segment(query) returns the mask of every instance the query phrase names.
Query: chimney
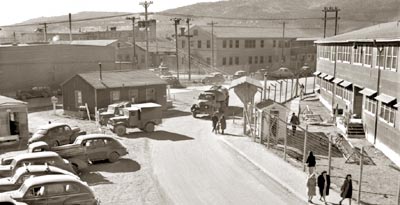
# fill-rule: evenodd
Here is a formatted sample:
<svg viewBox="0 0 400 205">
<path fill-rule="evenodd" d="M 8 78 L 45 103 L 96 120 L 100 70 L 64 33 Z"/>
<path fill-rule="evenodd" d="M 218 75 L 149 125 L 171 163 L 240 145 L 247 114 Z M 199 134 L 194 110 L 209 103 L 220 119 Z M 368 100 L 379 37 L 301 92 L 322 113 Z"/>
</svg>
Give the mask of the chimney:
<svg viewBox="0 0 400 205">
<path fill-rule="evenodd" d="M 182 37 L 183 36 L 185 35 L 185 27 L 180 27 Z"/>
<path fill-rule="evenodd" d="M 98 63 L 99 67 L 99 73 L 100 81 L 102 81 L 102 66 L 101 62 Z"/>
</svg>

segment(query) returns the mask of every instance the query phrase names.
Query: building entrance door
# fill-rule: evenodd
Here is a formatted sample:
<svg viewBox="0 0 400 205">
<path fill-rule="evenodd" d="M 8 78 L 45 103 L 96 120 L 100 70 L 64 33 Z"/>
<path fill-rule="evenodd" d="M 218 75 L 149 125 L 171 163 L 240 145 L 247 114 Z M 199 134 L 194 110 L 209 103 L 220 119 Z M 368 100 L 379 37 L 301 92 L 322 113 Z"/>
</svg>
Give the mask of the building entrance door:
<svg viewBox="0 0 400 205">
<path fill-rule="evenodd" d="M 354 85 L 353 88 L 353 97 L 354 95 L 353 102 L 353 114 L 356 116 L 353 118 L 357 118 L 360 119 L 362 115 L 363 96 L 363 94 L 359 93 L 363 88 L 357 87 L 359 86 Z"/>
</svg>

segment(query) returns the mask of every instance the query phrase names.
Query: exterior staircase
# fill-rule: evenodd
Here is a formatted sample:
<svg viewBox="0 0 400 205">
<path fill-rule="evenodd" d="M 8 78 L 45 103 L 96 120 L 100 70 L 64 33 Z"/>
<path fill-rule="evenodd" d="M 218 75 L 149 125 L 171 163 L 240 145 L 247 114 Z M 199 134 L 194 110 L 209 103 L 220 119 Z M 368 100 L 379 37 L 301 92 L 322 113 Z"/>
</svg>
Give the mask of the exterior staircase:
<svg viewBox="0 0 400 205">
<path fill-rule="evenodd" d="M 362 122 L 354 121 L 351 120 L 348 125 L 346 132 L 348 138 L 365 138 L 365 133 L 364 128 Z"/>
</svg>

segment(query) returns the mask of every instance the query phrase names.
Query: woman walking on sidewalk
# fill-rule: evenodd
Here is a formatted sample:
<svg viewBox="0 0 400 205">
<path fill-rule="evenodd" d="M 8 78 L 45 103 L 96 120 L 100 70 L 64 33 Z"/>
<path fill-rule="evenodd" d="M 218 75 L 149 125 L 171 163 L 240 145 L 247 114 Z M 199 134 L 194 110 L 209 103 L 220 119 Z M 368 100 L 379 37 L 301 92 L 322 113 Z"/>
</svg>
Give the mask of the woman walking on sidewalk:
<svg viewBox="0 0 400 205">
<path fill-rule="evenodd" d="M 316 178 L 315 173 L 311 173 L 308 178 L 307 180 L 308 198 L 308 202 L 311 203 L 312 203 L 312 199 L 315 195 L 316 197 Z"/>
<path fill-rule="evenodd" d="M 320 200 L 325 202 L 325 204 L 327 204 L 326 200 L 326 196 L 330 195 L 329 194 L 330 184 L 330 177 L 327 173 L 326 171 L 323 171 L 318 177 L 317 181 L 319 189 L 320 197 L 321 195 Z"/>
<path fill-rule="evenodd" d="M 309 174 L 313 173 L 315 171 L 316 161 L 315 156 L 314 156 L 312 151 L 310 151 L 308 156 L 306 162 L 307 165 L 309 170 Z"/>
<path fill-rule="evenodd" d="M 352 175 L 348 174 L 341 188 L 341 194 L 342 200 L 340 200 L 339 204 L 341 205 L 345 198 L 349 199 L 349 205 L 351 205 L 352 195 L 352 183 L 351 176 Z"/>
<path fill-rule="evenodd" d="M 223 113 L 219 120 L 221 131 L 222 134 L 224 134 L 224 130 L 226 129 L 226 120 L 224 115 Z"/>
</svg>

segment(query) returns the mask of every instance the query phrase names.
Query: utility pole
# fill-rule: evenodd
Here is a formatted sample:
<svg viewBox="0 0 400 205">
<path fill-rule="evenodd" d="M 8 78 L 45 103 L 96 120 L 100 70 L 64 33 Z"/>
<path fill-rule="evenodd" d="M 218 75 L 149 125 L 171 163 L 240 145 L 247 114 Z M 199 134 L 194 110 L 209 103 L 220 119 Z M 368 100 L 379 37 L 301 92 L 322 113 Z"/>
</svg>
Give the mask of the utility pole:
<svg viewBox="0 0 400 205">
<path fill-rule="evenodd" d="M 282 24 L 283 25 L 282 30 L 282 44 L 281 59 L 281 66 L 283 66 L 283 58 L 284 54 L 285 40 L 285 29 L 286 23 L 284 20 Z"/>
<path fill-rule="evenodd" d="M 176 49 L 176 63 L 177 77 L 179 81 L 179 64 L 178 47 L 178 38 L 177 27 L 180 22 L 183 19 L 179 18 L 174 18 L 169 20 L 174 21 L 175 33 Z"/>
<path fill-rule="evenodd" d="M 381 67 L 380 69 L 381 63 L 380 56 L 382 56 L 382 54 L 384 51 L 384 47 L 376 44 L 376 40 L 374 40 L 374 45 L 377 49 L 379 57 L 377 59 L 378 70 L 377 79 L 377 94 L 375 95 L 379 96 L 380 92 L 381 76 Z M 374 144 L 376 144 L 377 135 L 378 129 L 378 117 L 379 111 L 378 106 L 378 102 L 376 101 L 377 102 L 375 107 L 375 111 L 374 136 Z"/>
<path fill-rule="evenodd" d="M 69 16 L 69 38 L 72 43 L 72 16 L 70 12 L 68 16 Z"/>
<path fill-rule="evenodd" d="M 135 67 L 136 61 L 136 48 L 135 31 L 135 22 L 136 18 L 134 17 L 127 17 L 126 20 L 131 20 L 132 22 L 132 45 L 133 49 L 132 64 L 132 69 L 136 68 Z"/>
<path fill-rule="evenodd" d="M 145 68 L 148 69 L 148 51 L 149 47 L 148 30 L 148 7 L 152 4 L 154 3 L 151 1 L 147 1 L 147 0 L 145 1 L 140 3 L 140 5 L 144 6 L 145 10 L 145 31 L 146 45 L 145 62 Z"/>
<path fill-rule="evenodd" d="M 324 33 L 323 37 L 325 38 L 326 36 L 326 32 L 327 18 L 327 7 L 324 7 L 324 10 L 322 10 L 324 13 Z"/>
<path fill-rule="evenodd" d="M 211 23 L 207 23 L 207 25 L 211 25 L 211 50 L 212 54 L 211 61 L 211 66 L 213 69 L 214 65 L 214 25 L 218 24 L 217 22 L 211 21 Z"/>
<path fill-rule="evenodd" d="M 187 36 L 186 34 L 188 41 L 188 79 L 190 82 L 191 78 L 191 53 L 190 46 L 191 48 L 190 39 L 192 36 L 191 34 L 190 36 L 190 23 L 191 19 L 189 18 L 186 19 L 187 27 Z"/>
<path fill-rule="evenodd" d="M 44 42 L 47 42 L 47 23 L 42 23 L 38 25 L 43 25 L 44 27 Z"/>
</svg>

